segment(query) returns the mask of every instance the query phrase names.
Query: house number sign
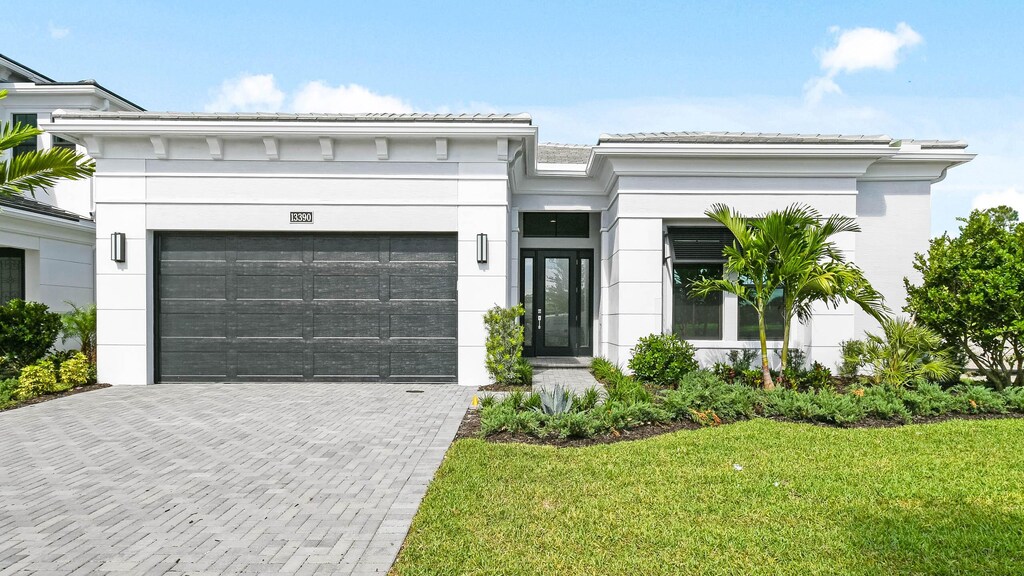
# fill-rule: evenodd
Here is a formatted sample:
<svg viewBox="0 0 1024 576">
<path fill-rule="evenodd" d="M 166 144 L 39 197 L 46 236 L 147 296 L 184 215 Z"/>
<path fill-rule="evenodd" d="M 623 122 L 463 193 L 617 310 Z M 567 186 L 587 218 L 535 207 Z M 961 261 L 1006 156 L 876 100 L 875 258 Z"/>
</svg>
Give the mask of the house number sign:
<svg viewBox="0 0 1024 576">
<path fill-rule="evenodd" d="M 313 223 L 313 212 L 290 212 L 290 223 Z"/>
</svg>

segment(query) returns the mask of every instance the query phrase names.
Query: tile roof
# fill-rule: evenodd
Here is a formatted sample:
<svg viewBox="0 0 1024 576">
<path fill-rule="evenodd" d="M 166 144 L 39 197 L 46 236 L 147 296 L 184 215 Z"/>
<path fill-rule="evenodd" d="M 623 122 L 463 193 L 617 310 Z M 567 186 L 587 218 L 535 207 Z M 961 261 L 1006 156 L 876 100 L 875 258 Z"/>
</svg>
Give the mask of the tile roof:
<svg viewBox="0 0 1024 576">
<path fill-rule="evenodd" d="M 893 142 L 894 145 L 905 144 L 913 144 L 918 145 L 923 149 L 967 149 L 968 143 L 963 140 L 928 140 L 904 139 Z"/>
<path fill-rule="evenodd" d="M 591 152 L 591 146 L 570 144 L 542 143 L 537 146 L 537 163 L 565 164 L 586 164 L 589 160 Z"/>
<path fill-rule="evenodd" d="M 454 123 L 468 122 L 477 123 L 508 123 L 531 124 L 533 120 L 529 114 L 436 114 L 414 113 L 365 113 L 355 114 L 333 113 L 191 113 L 169 112 L 102 112 L 70 110 L 56 113 L 54 118 L 75 119 L 159 120 L 206 121 L 226 120 L 231 121 L 336 121 L 359 122 L 421 122 Z"/>
<path fill-rule="evenodd" d="M 89 220 L 89 218 L 83 217 L 75 213 L 60 209 L 54 206 L 39 201 L 34 199 L 21 196 L 0 196 L 0 208 L 10 208 L 32 213 L 44 215 L 64 220 L 74 221 Z"/>
<path fill-rule="evenodd" d="M 599 144 L 610 143 L 667 143 L 690 144 L 875 144 L 888 145 L 893 141 L 890 137 L 883 135 L 798 134 L 738 132 L 659 132 L 653 133 L 603 134 L 599 137 Z"/>
</svg>

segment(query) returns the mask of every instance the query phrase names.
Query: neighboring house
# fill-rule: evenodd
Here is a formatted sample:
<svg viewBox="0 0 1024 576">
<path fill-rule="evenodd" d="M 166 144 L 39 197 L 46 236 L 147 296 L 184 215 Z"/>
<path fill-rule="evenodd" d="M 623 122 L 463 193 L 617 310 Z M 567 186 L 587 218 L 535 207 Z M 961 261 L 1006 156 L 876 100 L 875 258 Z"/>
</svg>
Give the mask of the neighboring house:
<svg viewBox="0 0 1024 576">
<path fill-rule="evenodd" d="M 971 160 L 962 141 L 894 141 L 888 137 L 727 133 L 675 133 L 602 135 L 594 147 L 538 144 L 538 129 L 527 115 L 319 114 L 195 114 L 69 111 L 56 114 L 47 129 L 86 147 L 99 166 L 95 179 L 100 380 L 116 384 L 186 381 L 359 381 L 485 383 L 483 312 L 491 306 L 525 302 L 527 355 L 602 355 L 624 364 L 638 338 L 654 332 L 674 331 L 696 344 L 707 362 L 733 348 L 755 346 L 756 316 L 730 296 L 697 301 L 684 290 L 689 278 L 721 271 L 721 246 L 731 240 L 703 214 L 713 203 L 724 203 L 751 215 L 797 203 L 856 217 L 864 233 L 840 236 L 841 246 L 898 311 L 904 302 L 903 277 L 911 273 L 912 254 L 926 249 L 930 233 L 930 191 L 949 168 Z M 849 304 L 835 310 L 819 307 L 810 322 L 797 328 L 792 341 L 813 360 L 834 366 L 841 340 L 860 336 L 875 323 Z M 768 330 L 776 340 L 781 331 L 777 321 Z"/>
<path fill-rule="evenodd" d="M 61 181 L 52 190 L 38 190 L 34 197 L 0 197 L 0 304 L 16 298 L 42 302 L 58 312 L 69 309 L 67 302 L 82 305 L 94 302 L 94 263 L 95 225 L 91 218 L 92 204 L 92 182 L 85 181 Z M 92 81 L 72 82 L 57 82 L 0 54 L 0 89 L 8 90 L 8 97 L 0 101 L 0 121 L 45 126 L 55 109 L 134 111 L 141 109 Z M 5 153 L 15 156 L 29 150 L 63 147 L 78 148 L 74 142 L 46 133 Z"/>
</svg>

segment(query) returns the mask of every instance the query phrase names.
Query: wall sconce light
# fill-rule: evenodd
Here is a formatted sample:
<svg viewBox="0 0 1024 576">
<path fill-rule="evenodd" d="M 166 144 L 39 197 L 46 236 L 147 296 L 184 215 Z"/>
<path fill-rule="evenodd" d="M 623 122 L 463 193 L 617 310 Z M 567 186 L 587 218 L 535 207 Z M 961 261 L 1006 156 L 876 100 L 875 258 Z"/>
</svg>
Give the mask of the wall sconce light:
<svg viewBox="0 0 1024 576">
<path fill-rule="evenodd" d="M 115 262 L 122 263 L 126 262 L 126 237 L 125 233 L 115 232 L 111 234 L 111 260 Z"/>
<path fill-rule="evenodd" d="M 487 263 L 488 259 L 488 241 L 487 234 L 483 233 L 477 234 L 477 263 Z"/>
</svg>

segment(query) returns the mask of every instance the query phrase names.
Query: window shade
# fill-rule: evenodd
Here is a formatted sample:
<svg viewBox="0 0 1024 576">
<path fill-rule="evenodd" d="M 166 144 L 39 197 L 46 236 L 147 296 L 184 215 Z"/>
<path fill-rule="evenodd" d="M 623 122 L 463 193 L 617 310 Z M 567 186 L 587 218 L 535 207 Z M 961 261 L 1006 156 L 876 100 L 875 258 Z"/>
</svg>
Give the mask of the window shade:
<svg viewBox="0 0 1024 576">
<path fill-rule="evenodd" d="M 672 252 L 673 260 L 677 262 L 724 262 L 723 248 L 733 242 L 733 234 L 723 227 L 670 227 L 667 232 Z"/>
</svg>

